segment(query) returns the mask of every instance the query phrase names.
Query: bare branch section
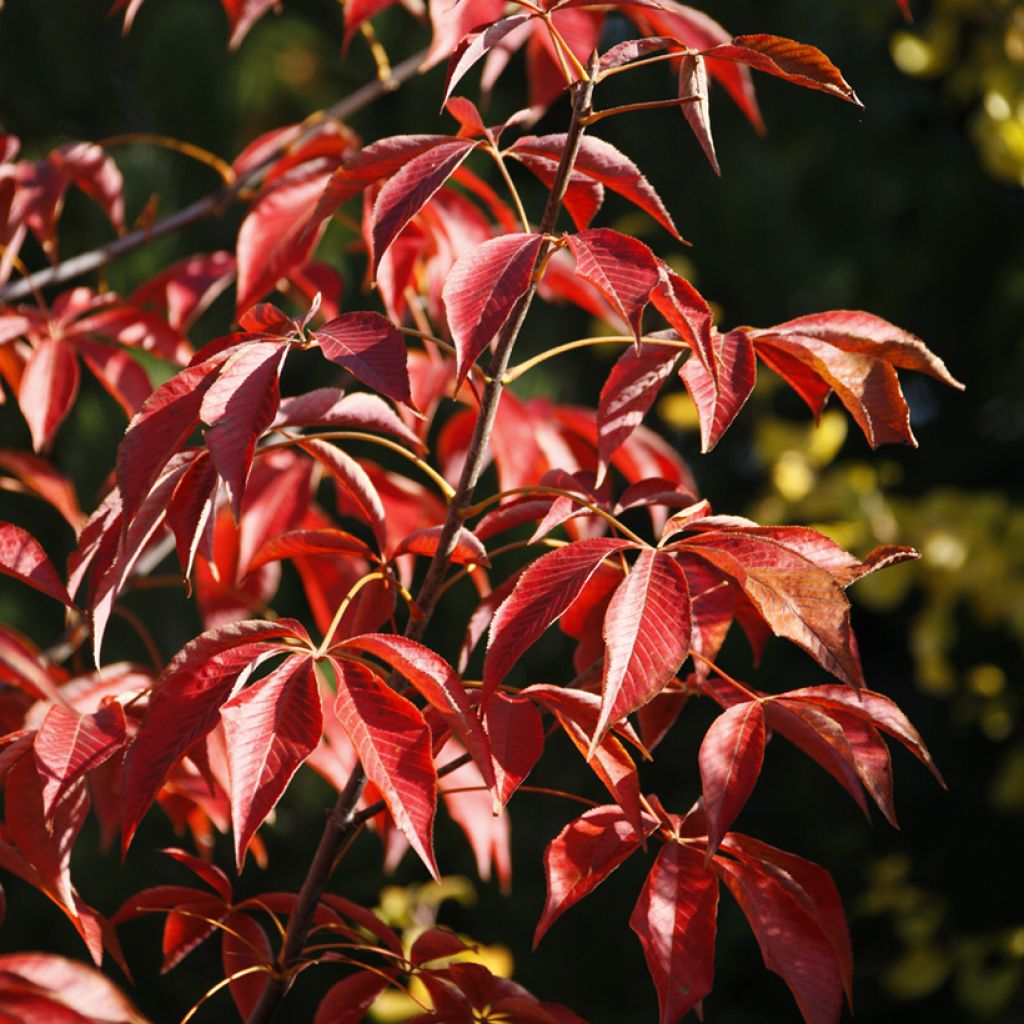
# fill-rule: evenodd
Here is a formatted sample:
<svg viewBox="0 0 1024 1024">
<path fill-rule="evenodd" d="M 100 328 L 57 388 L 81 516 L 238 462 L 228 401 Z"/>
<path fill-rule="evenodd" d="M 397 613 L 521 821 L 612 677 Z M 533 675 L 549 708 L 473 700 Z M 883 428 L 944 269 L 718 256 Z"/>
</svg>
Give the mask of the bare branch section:
<svg viewBox="0 0 1024 1024">
<path fill-rule="evenodd" d="M 0 303 L 23 299 L 42 289 L 63 284 L 98 270 L 160 238 L 173 234 L 196 222 L 219 216 L 244 189 L 258 183 L 269 167 L 295 146 L 300 144 L 312 134 L 322 118 L 300 124 L 261 162 L 239 177 L 232 183 L 202 198 L 148 227 L 135 230 L 107 244 L 64 260 L 54 265 L 0 287 Z M 427 51 L 420 51 L 394 67 L 387 79 L 375 79 L 346 96 L 323 112 L 323 118 L 344 120 L 400 86 L 414 76 L 422 65 Z"/>
</svg>

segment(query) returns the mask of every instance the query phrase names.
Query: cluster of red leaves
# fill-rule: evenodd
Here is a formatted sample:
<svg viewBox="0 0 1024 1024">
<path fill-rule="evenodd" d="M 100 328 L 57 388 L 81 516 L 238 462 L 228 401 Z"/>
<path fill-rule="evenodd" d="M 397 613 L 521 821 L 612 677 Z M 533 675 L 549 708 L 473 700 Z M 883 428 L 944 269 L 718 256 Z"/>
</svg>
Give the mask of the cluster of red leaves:
<svg viewBox="0 0 1024 1024">
<path fill-rule="evenodd" d="M 535 938 L 652 838 L 661 844 L 632 915 L 668 1024 L 699 1005 L 710 990 L 720 880 L 750 920 L 767 966 L 782 976 L 810 1024 L 835 1022 L 851 983 L 851 954 L 840 900 L 825 870 L 730 829 L 759 780 L 769 737 L 782 734 L 835 777 L 866 811 L 866 794 L 895 822 L 887 732 L 936 772 L 920 737 L 891 701 L 866 687 L 844 590 L 862 576 L 916 554 L 894 546 L 858 559 L 815 530 L 713 514 L 679 455 L 641 424 L 667 379 L 677 372 L 698 410 L 704 451 L 712 449 L 752 393 L 758 357 L 819 413 L 834 391 L 871 443 L 915 443 L 896 370 L 916 370 L 958 387 L 941 362 L 914 336 L 866 312 L 820 312 L 765 329 L 717 330 L 707 301 L 638 239 L 591 223 L 610 188 L 680 239 L 670 214 L 637 165 L 607 142 L 585 133 L 565 183 L 564 206 L 576 230 L 555 235 L 532 226 L 513 192 L 510 206 L 468 162 L 521 165 L 551 188 L 569 147 L 568 134 L 519 134 L 585 70 L 597 82 L 657 53 L 677 68 L 680 108 L 717 171 L 707 107 L 707 78 L 717 80 L 758 127 L 750 68 L 856 102 L 840 72 L 816 48 L 768 35 L 732 37 L 705 15 L 668 0 L 638 0 L 622 8 L 643 35 L 593 57 L 605 6 L 574 0 L 541 6 L 472 0 L 429 5 L 435 39 L 427 63 L 449 60 L 445 97 L 456 135 L 401 135 L 365 145 L 327 121 L 288 148 L 294 128 L 261 136 L 233 162 L 238 177 L 263 169 L 233 253 L 196 254 L 143 283 L 127 300 L 77 287 L 46 306 L 0 307 L 0 372 L 20 404 L 37 451 L 48 449 L 76 398 L 79 356 L 130 417 L 104 498 L 86 518 L 68 481 L 36 454 L 0 452 L 12 485 L 56 507 L 78 539 L 64 574 L 23 527 L 0 523 L 0 571 L 68 606 L 71 644 L 89 634 L 98 665 L 107 626 L 127 589 L 172 552 L 195 593 L 205 627 L 156 675 L 127 663 L 72 677 L 60 660 L 10 629 L 0 630 L 0 774 L 5 794 L 0 865 L 42 891 L 69 916 L 98 964 L 105 950 L 122 963 L 113 924 L 82 900 L 71 881 L 71 851 L 91 806 L 108 844 L 119 830 L 123 852 L 154 802 L 208 851 L 213 831 L 233 831 L 236 865 L 265 855 L 258 832 L 304 763 L 342 790 L 358 764 L 368 781 L 353 812 L 381 832 L 389 865 L 410 847 L 436 877 L 433 834 L 442 774 L 456 783 L 442 798 L 471 843 L 482 873 L 510 882 L 506 804 L 542 760 L 550 731 L 564 732 L 613 801 L 572 820 L 547 848 L 548 897 Z M 326 894 L 314 913 L 314 946 L 326 935 L 347 953 L 318 949 L 304 963 L 345 963 L 351 971 L 322 998 L 317 1024 L 356 1024 L 381 990 L 417 977 L 433 1001 L 423 1024 L 463 1024 L 488 1010 L 528 1024 L 576 1024 L 580 1018 L 475 965 L 446 962 L 464 943 L 435 928 L 410 949 L 370 910 Z M 594 411 L 504 394 L 486 441 L 499 492 L 476 505 L 451 505 L 479 415 L 480 359 L 533 295 L 572 302 L 627 333 Z M 296 895 L 276 892 L 235 903 L 229 879 L 214 865 L 180 851 L 168 851 L 208 887 L 153 886 L 127 901 L 112 921 L 165 912 L 164 969 L 219 931 L 224 969 L 241 1015 L 250 1015 L 280 963 L 264 925 L 296 913 Z M 30 231 L 52 257 L 63 194 L 73 184 L 101 204 L 117 231 L 125 222 L 119 172 L 100 147 L 75 143 L 30 164 L 5 137 L 0 180 L 1 282 Z M 57 960 L 5 959 L 0 987 L 25 1020 L 140 1020 L 127 1002 Z M 662 742 L 691 696 L 708 696 L 724 708 L 699 748 L 700 802 L 683 816 L 642 790 L 636 761 Z M 714 663 L 735 622 L 758 653 L 771 635 L 793 641 L 839 683 L 767 695 L 725 675 Z M 411 593 L 422 561 L 444 557 L 444 589 L 468 578 L 478 595 L 454 664 L 399 629 L 422 614 Z M 358 197 L 369 271 L 387 313 L 341 310 L 341 277 L 312 257 L 333 213 Z M 488 87 L 518 47 L 525 47 L 533 107 L 494 127 L 454 88 L 478 61 Z M 574 677 L 562 686 L 508 677 L 554 622 L 572 642 Z M 185 333 L 235 277 L 238 329 L 193 352 Z M 285 561 L 297 572 L 319 643 L 298 620 L 270 615 Z M 311 360 L 332 382 L 299 395 L 281 395 L 286 361 Z M 271 3 L 225 3 L 236 44 Z M 133 353 L 143 350 L 173 365 L 173 375 L 154 389 Z M 346 4 L 346 34 L 391 4 Z M 295 318 L 260 300 L 277 287 L 308 310 Z M 501 555 L 541 545 L 544 553 L 510 570 Z M 60 981 L 96 989 L 72 1011 Z M 650 542 L 622 520 L 638 509 L 649 514 Z M 485 635 L 481 681 L 466 677 Z M 117 0 L 129 26 L 141 2 Z M 457 514 L 452 544 L 439 546 Z"/>
</svg>

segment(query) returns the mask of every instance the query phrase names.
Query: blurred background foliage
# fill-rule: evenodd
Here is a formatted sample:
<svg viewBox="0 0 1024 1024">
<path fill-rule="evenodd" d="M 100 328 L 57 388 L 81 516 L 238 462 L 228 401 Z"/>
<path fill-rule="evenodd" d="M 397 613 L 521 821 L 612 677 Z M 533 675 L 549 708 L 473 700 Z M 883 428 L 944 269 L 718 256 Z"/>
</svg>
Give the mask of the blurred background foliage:
<svg viewBox="0 0 1024 1024">
<path fill-rule="evenodd" d="M 890 0 L 713 1 L 707 10 L 736 33 L 770 31 L 819 45 L 841 67 L 867 106 L 863 114 L 764 78 L 757 83 L 770 134 L 759 140 L 719 91 L 712 100 L 723 180 L 715 180 L 680 117 L 665 111 L 605 122 L 603 134 L 638 161 L 695 247 L 677 252 L 662 232 L 610 200 L 601 222 L 639 233 L 715 302 L 721 324 L 767 325 L 822 308 L 866 308 L 922 336 L 969 388 L 962 396 L 917 378 L 905 381 L 920 449 L 871 452 L 840 409 L 813 424 L 794 396 L 763 375 L 750 404 L 712 456 L 700 457 L 692 410 L 680 386 L 667 391 L 651 420 L 685 454 L 717 511 L 746 513 L 763 522 L 810 523 L 861 554 L 878 542 L 912 544 L 923 558 L 865 580 L 854 589 L 855 617 L 869 684 L 897 700 L 926 737 L 950 787 L 943 793 L 911 758 L 895 754 L 900 832 L 860 821 L 854 805 L 804 756 L 773 742 L 760 786 L 737 826 L 832 869 L 850 912 L 857 962 L 857 1018 L 871 1023 L 1024 1021 L 1024 657 L 1024 6 L 1007 0 L 915 0 L 913 25 L 904 24 Z M 306 116 L 365 82 L 375 66 L 361 38 L 341 57 L 341 12 L 336 0 L 287 0 L 231 54 L 222 13 L 214 0 L 147 0 L 127 40 L 100 0 L 8 0 L 0 14 L 0 121 L 32 158 L 69 139 L 99 140 L 127 132 L 156 132 L 193 142 L 229 160 L 259 132 Z M 438 920 L 480 941 L 490 966 L 511 968 L 539 996 L 565 1002 L 596 1023 L 654 1020 L 654 995 L 626 920 L 647 866 L 637 857 L 560 922 L 533 956 L 528 942 L 544 899 L 539 852 L 575 810 L 552 797 L 523 793 L 513 805 L 514 896 L 491 883 L 448 881 L 439 893 L 422 887 L 410 859 L 384 879 L 373 839 L 355 844 L 334 884 L 352 898 L 377 901 L 394 924 L 411 930 Z M 734 906 L 722 906 L 716 988 L 705 1009 L 717 1023 L 794 1020 L 797 1013 L 780 980 L 760 970 L 757 948 Z M 271 866 L 242 876 L 241 893 L 297 886 L 331 794 L 311 773 L 284 800 L 266 837 Z M 124 145 L 114 152 L 126 178 L 129 216 L 167 214 L 218 185 L 210 168 L 148 145 Z M 88 385 L 53 454 L 91 509 L 124 424 L 106 396 Z M 84 855 L 75 872 L 86 898 L 106 911 L 155 876 L 179 881 L 175 866 L 153 868 L 143 851 L 178 840 L 152 815 L 122 869 L 106 854 Z M 242 212 L 236 208 L 112 265 L 102 283 L 127 291 L 176 257 L 230 245 Z M 437 114 L 440 70 L 355 116 L 351 126 L 368 140 L 400 132 L 450 131 L 451 122 Z M 678 811 L 698 794 L 694 753 L 713 711 L 695 704 L 682 716 L 675 748 L 647 771 L 647 785 Z M 61 919 L 12 882 L 0 947 L 79 950 Z M 158 1021 L 176 1019 L 220 974 L 213 950 L 195 953 L 169 978 L 144 983 L 137 1000 Z M 523 382 L 523 392 L 591 403 L 611 360 L 598 355 L 553 361 Z M 768 690 L 825 681 L 807 658 L 773 643 L 756 677 L 740 642 L 726 650 L 726 668 Z M 140 593 L 135 609 L 152 621 L 165 657 L 199 626 L 180 594 Z M 61 630 L 45 601 L 6 586 L 0 593 L 0 616 L 46 646 Z M 349 310 L 370 304 L 350 229 L 335 224 L 320 251 L 346 274 Z M 109 236 L 98 214 L 72 195 L 62 226 L 62 252 L 80 251 Z M 409 12 L 394 9 L 374 24 L 393 61 L 413 52 L 426 38 Z M 31 520 L 56 558 L 72 541 L 67 530 L 19 496 L 0 493 L 6 518 Z M 560 309 L 523 339 L 536 349 L 594 330 L 584 317 Z M 538 784 L 591 788 L 586 769 L 568 747 L 546 757 Z M 154 977 L 159 941 L 156 921 L 128 932 L 129 959 L 140 978 Z M 448 871 L 472 877 L 472 857 L 455 828 L 439 824 L 439 859 Z M 656 67 L 622 85 L 622 101 L 669 94 L 669 80 Z M 221 300 L 198 325 L 197 343 L 230 328 L 230 300 Z M 27 446 L 27 432 L 10 403 L 0 411 L 3 446 Z M 491 101 L 495 117 L 521 106 L 522 79 L 511 75 Z M 142 657 L 130 634 L 110 640 L 114 656 Z M 231 1012 L 221 1000 L 203 1011 L 209 1021 Z M 564 111 L 555 110 L 539 129 L 559 131 Z M 608 40 L 625 36 L 626 23 L 611 18 Z M 301 983 L 291 1019 L 304 1019 Z"/>
</svg>

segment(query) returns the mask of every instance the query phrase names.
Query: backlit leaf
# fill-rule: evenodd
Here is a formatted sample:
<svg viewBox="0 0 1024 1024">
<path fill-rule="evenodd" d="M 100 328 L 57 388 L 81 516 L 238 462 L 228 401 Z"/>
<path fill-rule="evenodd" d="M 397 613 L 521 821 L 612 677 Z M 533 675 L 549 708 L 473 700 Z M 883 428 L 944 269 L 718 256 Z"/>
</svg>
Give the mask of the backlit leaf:
<svg viewBox="0 0 1024 1024">
<path fill-rule="evenodd" d="M 236 862 L 240 873 L 250 839 L 277 803 L 297 769 L 320 741 L 322 730 L 320 702 L 313 662 L 308 658 L 291 658 L 254 684 L 237 694 L 220 707 L 220 716 L 224 725 L 229 770 Z"/>
<path fill-rule="evenodd" d="M 491 239 L 462 255 L 455 263 L 444 282 L 443 294 L 448 322 L 457 351 L 457 384 L 463 380 L 473 364 L 508 319 L 519 300 L 529 289 L 536 259 L 543 242 L 541 235 L 518 233 Z"/>
<path fill-rule="evenodd" d="M 766 737 L 764 711 L 760 701 L 753 700 L 729 708 L 714 721 L 702 741 L 698 757 L 708 829 L 708 851 L 713 854 L 753 790 L 762 766 Z"/>
<path fill-rule="evenodd" d="M 577 542 L 543 555 L 529 566 L 519 578 L 513 591 L 497 610 L 490 626 L 488 646 L 484 666 L 485 695 L 493 690 L 527 649 L 565 612 L 604 559 L 614 552 L 630 547 L 629 542 L 605 538 Z"/>
<path fill-rule="evenodd" d="M 430 731 L 417 707 L 389 687 L 374 673 L 361 664 L 332 659 L 338 682 L 335 711 L 357 751 L 366 774 L 382 795 L 394 820 L 436 880 L 439 874 L 433 852 L 433 824 L 436 806 L 436 777 L 431 751 Z"/>
<path fill-rule="evenodd" d="M 597 742 L 612 725 L 644 704 L 665 687 L 678 671 L 689 650 L 690 632 L 690 600 L 685 578 L 675 559 L 666 553 L 644 549 L 610 601 L 604 621 L 603 634 L 607 646 L 603 673 L 601 714 L 594 737 Z"/>
</svg>

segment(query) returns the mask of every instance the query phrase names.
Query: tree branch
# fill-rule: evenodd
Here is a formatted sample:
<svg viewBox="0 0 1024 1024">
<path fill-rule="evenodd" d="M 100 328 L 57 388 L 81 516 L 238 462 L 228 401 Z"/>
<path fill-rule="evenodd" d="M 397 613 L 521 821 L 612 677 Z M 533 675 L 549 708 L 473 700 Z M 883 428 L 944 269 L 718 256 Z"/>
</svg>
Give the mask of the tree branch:
<svg viewBox="0 0 1024 1024">
<path fill-rule="evenodd" d="M 293 132 L 260 163 L 239 177 L 231 184 L 194 202 L 151 226 L 133 231 L 107 244 L 73 257 L 0 287 L 0 303 L 22 299 L 43 288 L 61 284 L 100 269 L 159 238 L 176 233 L 190 224 L 220 215 L 245 187 L 258 183 L 270 166 L 293 147 L 311 136 L 322 118 L 314 122 L 296 126 Z M 325 110 L 323 118 L 344 120 L 382 96 L 393 91 L 416 74 L 423 62 L 427 51 L 420 51 L 393 68 L 388 80 L 377 79 L 364 85 Z"/>
<path fill-rule="evenodd" d="M 485 466 L 488 443 L 504 387 L 502 380 L 507 370 L 511 353 L 537 289 L 536 281 L 520 299 L 497 336 L 487 382 L 463 469 L 439 537 L 437 548 L 415 599 L 423 618 L 410 619 L 404 634 L 411 639 L 421 639 L 439 598 L 465 508 L 471 503 L 474 489 Z M 291 983 L 288 968 L 299 958 L 310 930 L 317 905 L 328 883 L 335 858 L 352 831 L 365 819 L 365 811 L 357 815 L 355 808 L 367 778 L 358 763 L 330 814 L 318 848 L 289 921 L 280 959 L 283 975 L 270 979 L 247 1024 L 268 1024 Z M 596 53 L 590 62 L 590 78 L 577 84 L 567 139 L 538 231 L 548 237 L 555 227 L 592 106 Z M 538 253 L 536 264 L 541 265 L 553 243 L 546 238 Z"/>
</svg>

